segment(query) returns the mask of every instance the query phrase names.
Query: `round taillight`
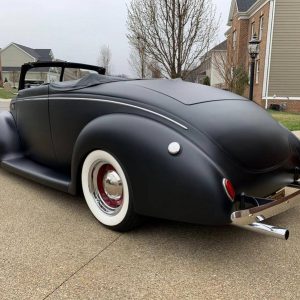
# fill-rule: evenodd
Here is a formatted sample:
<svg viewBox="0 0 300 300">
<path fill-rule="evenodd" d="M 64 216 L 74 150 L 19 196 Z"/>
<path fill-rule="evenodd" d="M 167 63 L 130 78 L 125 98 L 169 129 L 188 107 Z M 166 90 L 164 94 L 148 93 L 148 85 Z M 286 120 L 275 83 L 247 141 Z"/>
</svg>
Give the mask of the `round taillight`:
<svg viewBox="0 0 300 300">
<path fill-rule="evenodd" d="M 233 203 L 234 201 L 235 195 L 235 191 L 233 186 L 230 180 L 229 180 L 225 178 L 223 180 L 223 186 L 226 193 L 229 198 Z"/>
</svg>

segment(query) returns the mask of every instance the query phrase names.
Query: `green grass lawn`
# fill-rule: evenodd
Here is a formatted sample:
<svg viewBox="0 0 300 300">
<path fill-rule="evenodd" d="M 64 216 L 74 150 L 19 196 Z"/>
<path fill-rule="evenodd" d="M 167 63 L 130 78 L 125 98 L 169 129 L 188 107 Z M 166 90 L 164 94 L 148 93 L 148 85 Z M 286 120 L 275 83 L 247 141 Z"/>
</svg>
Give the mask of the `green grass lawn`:
<svg viewBox="0 0 300 300">
<path fill-rule="evenodd" d="M 279 121 L 280 123 L 286 127 L 291 131 L 296 130 L 300 130 L 300 114 L 283 112 L 280 112 L 269 110 L 269 112 L 275 120 Z"/>
<path fill-rule="evenodd" d="M 0 99 L 10 99 L 14 97 L 16 96 L 12 93 L 7 91 L 6 91 L 2 88 L 0 88 Z M 17 93 L 17 90 L 14 91 Z"/>
</svg>

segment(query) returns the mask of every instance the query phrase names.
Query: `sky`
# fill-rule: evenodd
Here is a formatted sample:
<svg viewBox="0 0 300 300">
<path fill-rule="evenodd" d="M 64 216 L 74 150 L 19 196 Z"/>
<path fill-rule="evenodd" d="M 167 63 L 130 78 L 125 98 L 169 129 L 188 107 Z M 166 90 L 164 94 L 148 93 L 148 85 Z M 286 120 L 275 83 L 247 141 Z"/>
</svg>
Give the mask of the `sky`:
<svg viewBox="0 0 300 300">
<path fill-rule="evenodd" d="M 112 73 L 133 75 L 132 70 L 128 62 L 130 50 L 126 36 L 127 31 L 126 24 L 126 3 L 130 0 L 53 0 L 49 1 L 43 0 L 10 0 L 1 2 L 1 13 L 0 48 L 3 48 L 12 42 L 18 43 L 33 48 L 51 48 L 56 59 L 92 64 L 97 64 L 100 49 L 102 45 L 109 45 L 112 53 Z M 228 30 L 226 26 L 231 0 L 212 0 L 217 9 L 217 15 L 220 16 L 220 26 L 216 43 L 225 40 L 224 33 Z"/>
</svg>

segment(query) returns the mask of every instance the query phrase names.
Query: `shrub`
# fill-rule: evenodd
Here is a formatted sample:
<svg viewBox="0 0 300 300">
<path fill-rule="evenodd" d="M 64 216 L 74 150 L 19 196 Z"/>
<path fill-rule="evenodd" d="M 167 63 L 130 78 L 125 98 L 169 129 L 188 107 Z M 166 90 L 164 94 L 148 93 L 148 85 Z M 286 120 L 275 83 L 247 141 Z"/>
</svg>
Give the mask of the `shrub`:
<svg viewBox="0 0 300 300">
<path fill-rule="evenodd" d="M 203 84 L 209 86 L 210 86 L 210 80 L 209 76 L 206 76 L 203 81 Z"/>
</svg>

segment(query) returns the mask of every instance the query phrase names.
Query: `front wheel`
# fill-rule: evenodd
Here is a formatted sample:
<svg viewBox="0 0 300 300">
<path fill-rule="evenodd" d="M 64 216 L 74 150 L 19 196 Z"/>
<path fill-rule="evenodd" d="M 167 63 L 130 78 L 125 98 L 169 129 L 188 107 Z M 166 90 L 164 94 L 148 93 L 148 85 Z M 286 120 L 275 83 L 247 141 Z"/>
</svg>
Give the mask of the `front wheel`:
<svg viewBox="0 0 300 300">
<path fill-rule="evenodd" d="M 81 177 L 83 193 L 89 208 L 98 221 L 104 225 L 114 230 L 121 231 L 128 231 L 137 225 L 139 219 L 134 211 L 132 201 L 132 197 L 127 178 L 121 165 L 110 153 L 102 150 L 95 150 L 87 156 L 83 164 Z"/>
</svg>

